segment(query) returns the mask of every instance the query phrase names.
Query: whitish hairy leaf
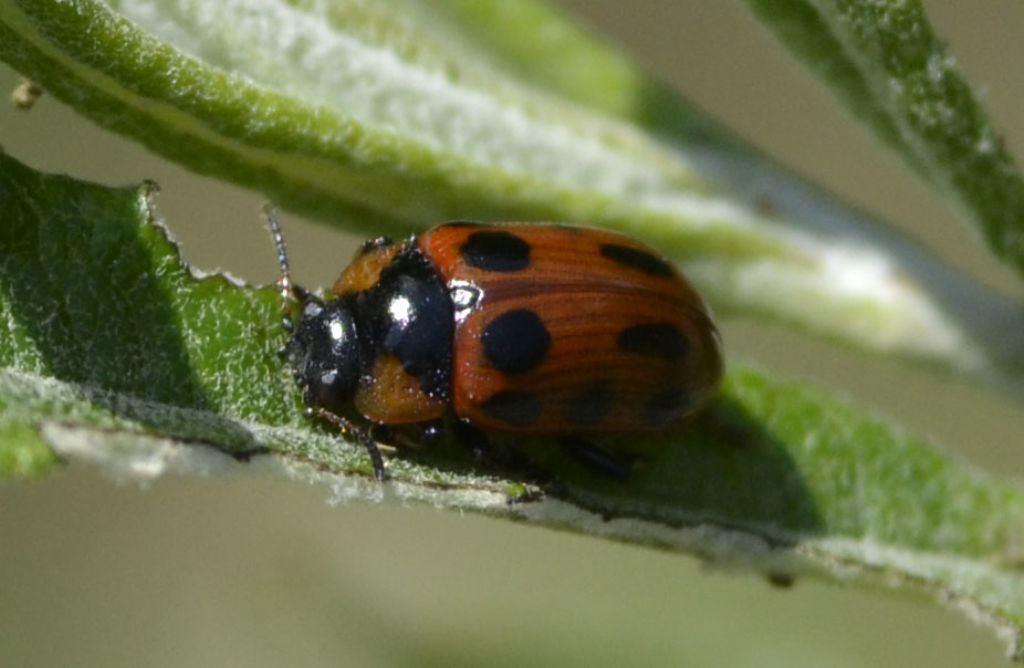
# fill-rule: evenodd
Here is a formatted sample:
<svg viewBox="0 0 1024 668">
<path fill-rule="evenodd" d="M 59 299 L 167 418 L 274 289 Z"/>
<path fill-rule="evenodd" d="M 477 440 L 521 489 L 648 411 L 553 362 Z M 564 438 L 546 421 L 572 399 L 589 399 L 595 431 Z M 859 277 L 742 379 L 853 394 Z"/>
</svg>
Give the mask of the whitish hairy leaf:
<svg viewBox="0 0 1024 668">
<path fill-rule="evenodd" d="M 1024 326 L 1022 311 L 742 148 L 623 60 L 540 5 L 524 2 L 391 2 L 248 0 L 217 2 L 119 0 L 111 7 L 91 0 L 0 0 L 0 57 L 90 117 L 191 168 L 261 189 L 282 205 L 352 228 L 398 233 L 454 218 L 553 220 L 609 226 L 640 235 L 682 262 L 719 310 L 773 318 L 858 346 L 934 362 L 1020 388 L 1021 342 L 998 333 Z"/>
</svg>

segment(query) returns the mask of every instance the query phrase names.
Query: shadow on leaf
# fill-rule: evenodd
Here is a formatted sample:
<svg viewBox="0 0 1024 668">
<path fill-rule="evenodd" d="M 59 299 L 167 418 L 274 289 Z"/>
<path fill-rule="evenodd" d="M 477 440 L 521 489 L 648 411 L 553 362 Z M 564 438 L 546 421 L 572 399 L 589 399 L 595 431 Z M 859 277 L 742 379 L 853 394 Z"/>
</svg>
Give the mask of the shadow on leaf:
<svg viewBox="0 0 1024 668">
<path fill-rule="evenodd" d="M 217 407 L 195 377 L 178 310 L 172 304 L 170 277 L 181 268 L 176 253 L 171 252 L 163 231 L 150 223 L 144 195 L 135 187 L 115 189 L 76 181 L 68 177 L 38 174 L 0 151 L 0 203 L 4 209 L 0 229 L 0 287 L 10 323 L 0 342 L 2 367 L 64 382 L 82 399 L 117 420 L 145 427 L 164 435 L 214 442 L 238 452 L 252 446 L 253 438 L 244 427 L 214 414 Z M 56 419 L 67 417 L 58 410 L 50 409 Z"/>
</svg>

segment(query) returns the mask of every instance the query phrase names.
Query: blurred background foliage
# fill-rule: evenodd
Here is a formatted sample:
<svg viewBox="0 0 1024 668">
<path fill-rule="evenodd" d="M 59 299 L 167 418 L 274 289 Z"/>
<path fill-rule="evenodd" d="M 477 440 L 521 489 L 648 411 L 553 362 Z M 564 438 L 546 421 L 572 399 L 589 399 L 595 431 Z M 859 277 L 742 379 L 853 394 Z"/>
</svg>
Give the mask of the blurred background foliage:
<svg viewBox="0 0 1024 668">
<path fill-rule="evenodd" d="M 793 590 L 779 591 L 745 577 L 710 576 L 692 559 L 480 518 L 416 509 L 327 505 L 325 490 L 267 478 L 229 480 L 163 479 L 142 495 L 134 486 L 115 486 L 89 471 L 69 470 L 40 481 L 0 483 L 0 622 L 5 660 L 14 665 L 282 665 L 425 665 L 618 664 L 803 666 L 1006 665 L 990 634 L 929 603 L 869 594 L 801 580 Z M 827 189 L 903 229 L 957 267 L 1008 294 L 1024 299 L 1024 290 L 932 193 L 798 65 L 740 3 L 672 0 L 560 0 L 565 7 L 736 132 Z M 29 113 L 0 108 L 0 142 L 12 155 L 36 168 L 118 186 L 151 177 L 161 184 L 160 208 L 190 261 L 202 269 L 222 268 L 255 283 L 274 280 L 277 268 L 258 213 L 263 195 L 194 175 L 86 122 L 49 97 Z M 917 368 L 854 353 L 762 323 L 730 319 L 722 324 L 728 348 L 789 376 L 837 388 L 991 471 L 1021 476 L 1024 412 L 1010 400 Z M 1024 84 L 1016 65 L 1024 60 L 1024 6 L 1011 0 L 932 0 L 924 5 L 1017 156 L 1024 156 Z M 358 239 L 290 216 L 289 237 L 297 279 L 310 286 L 332 282 Z M 13 90 L 16 73 L 0 67 L 0 89 Z"/>
</svg>

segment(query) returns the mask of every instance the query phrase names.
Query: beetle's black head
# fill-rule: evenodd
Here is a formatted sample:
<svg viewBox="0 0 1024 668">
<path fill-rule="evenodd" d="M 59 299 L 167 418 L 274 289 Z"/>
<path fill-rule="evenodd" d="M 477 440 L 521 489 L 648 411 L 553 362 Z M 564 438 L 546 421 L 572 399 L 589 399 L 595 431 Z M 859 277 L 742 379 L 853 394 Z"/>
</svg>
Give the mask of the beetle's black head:
<svg viewBox="0 0 1024 668">
<path fill-rule="evenodd" d="M 280 351 L 289 363 L 297 380 L 303 388 L 305 401 L 308 405 L 320 407 L 338 415 L 352 398 L 357 387 L 361 362 L 352 305 L 346 298 L 326 302 L 292 282 L 286 248 L 276 209 L 268 203 L 264 208 L 282 273 L 277 283 L 281 292 L 283 311 L 283 325 L 291 334 L 289 341 Z M 295 311 L 296 304 L 298 308 L 297 318 Z"/>
<path fill-rule="evenodd" d="M 303 387 L 305 403 L 325 408 L 334 413 L 340 413 L 353 397 L 359 381 L 361 362 L 361 353 L 350 301 L 342 298 L 325 303 L 318 298 L 310 295 L 302 303 L 298 319 L 286 348 L 287 358 L 299 383 Z"/>
</svg>

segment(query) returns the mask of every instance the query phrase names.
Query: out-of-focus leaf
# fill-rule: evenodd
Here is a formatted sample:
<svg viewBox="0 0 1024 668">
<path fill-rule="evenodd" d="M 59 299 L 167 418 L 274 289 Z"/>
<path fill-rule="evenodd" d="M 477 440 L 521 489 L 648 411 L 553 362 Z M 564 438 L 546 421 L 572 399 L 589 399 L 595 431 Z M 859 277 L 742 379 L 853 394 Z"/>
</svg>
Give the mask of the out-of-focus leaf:
<svg viewBox="0 0 1024 668">
<path fill-rule="evenodd" d="M 955 59 L 935 35 L 919 0 L 864 2 L 845 0 L 746 0 L 753 10 L 812 71 L 830 85 L 845 105 L 903 157 L 929 183 L 960 206 L 979 229 L 994 253 L 1024 273 L 1024 183 L 1018 168 L 959 69 Z"/>
<path fill-rule="evenodd" d="M 638 234 L 681 262 L 719 310 L 783 320 L 856 346 L 929 361 L 1019 388 L 1022 343 L 997 333 L 1024 326 L 1024 314 L 1009 303 L 785 174 L 715 130 L 692 110 L 543 6 L 529 2 L 454 2 L 434 7 L 411 1 L 333 2 L 266 0 L 216 2 L 119 0 L 115 3 L 0 0 L 0 57 L 88 116 L 191 168 L 259 188 L 281 204 L 353 228 L 399 233 L 453 218 L 553 220 L 602 225 Z M 543 59 L 520 47 L 526 37 Z"/>
</svg>

